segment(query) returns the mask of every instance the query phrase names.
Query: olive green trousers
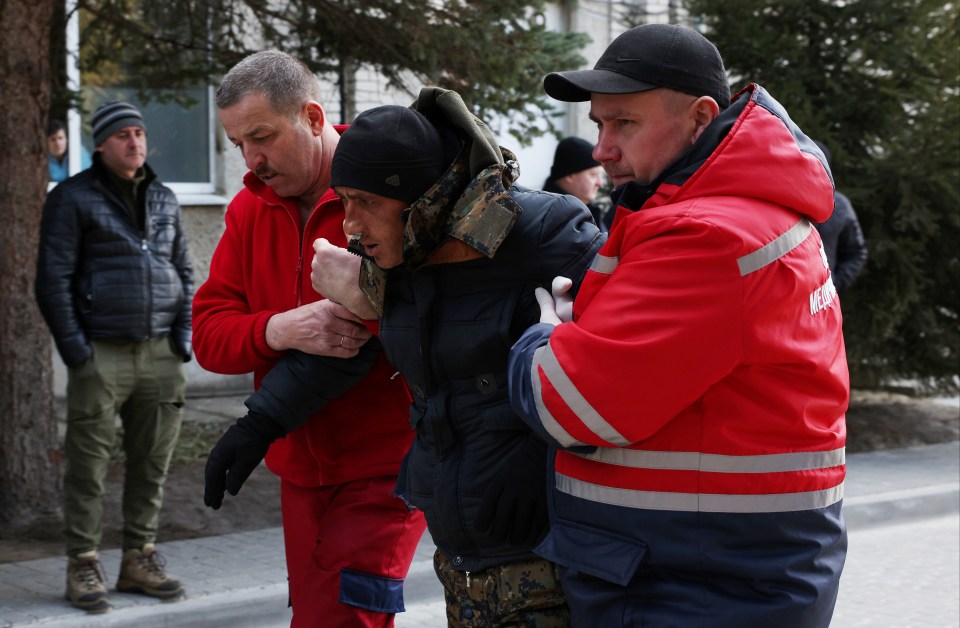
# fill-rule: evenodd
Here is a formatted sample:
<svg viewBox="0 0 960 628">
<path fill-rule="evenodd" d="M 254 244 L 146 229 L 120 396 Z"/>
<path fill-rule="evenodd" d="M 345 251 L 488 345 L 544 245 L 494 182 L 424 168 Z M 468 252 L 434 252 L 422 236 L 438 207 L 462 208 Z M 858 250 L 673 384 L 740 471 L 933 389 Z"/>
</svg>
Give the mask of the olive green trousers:
<svg viewBox="0 0 960 628">
<path fill-rule="evenodd" d="M 81 365 L 68 369 L 66 434 L 64 447 L 66 458 L 63 486 L 66 547 L 69 556 L 98 549 L 101 542 L 105 480 L 111 457 L 117 445 L 118 421 L 122 430 L 121 445 L 125 461 L 122 503 L 122 541 L 124 550 L 155 542 L 166 476 L 181 424 L 186 384 L 182 358 L 172 350 L 169 338 L 140 342 L 91 341 L 93 355 Z"/>
</svg>

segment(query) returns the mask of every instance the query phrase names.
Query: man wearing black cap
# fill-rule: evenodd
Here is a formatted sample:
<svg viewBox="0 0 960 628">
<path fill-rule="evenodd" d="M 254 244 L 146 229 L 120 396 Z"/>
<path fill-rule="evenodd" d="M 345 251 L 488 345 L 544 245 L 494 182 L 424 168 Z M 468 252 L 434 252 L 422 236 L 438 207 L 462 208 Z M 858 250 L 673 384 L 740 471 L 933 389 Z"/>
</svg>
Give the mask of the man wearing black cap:
<svg viewBox="0 0 960 628">
<path fill-rule="evenodd" d="M 331 167 L 331 185 L 345 205 L 344 230 L 351 235 L 351 247 L 363 260 L 319 240 L 314 243 L 313 286 L 340 302 L 356 303 L 357 294 L 366 299 L 365 316 L 379 316 L 381 340 L 388 356 L 405 378 L 414 396 L 409 415 L 417 433 L 398 481 L 398 492 L 424 513 L 437 551 L 433 560 L 446 597 L 448 624 L 478 626 L 567 626 L 570 619 L 554 566 L 531 551 L 546 531 L 546 444 L 527 429 L 509 406 L 506 385 L 506 363 L 510 344 L 540 316 L 533 289 L 560 274 L 579 280 L 604 239 L 583 205 L 575 197 L 529 191 L 514 185 L 518 172 L 513 154 L 498 146 L 487 126 L 474 117 L 456 92 L 425 87 L 412 107 L 386 106 L 363 112 L 341 136 Z M 259 401 L 247 404 L 268 414 L 287 414 L 281 405 Z M 352 270 L 337 278 L 324 270 L 332 265 Z M 287 387 L 287 399 L 298 399 Z"/>
<path fill-rule="evenodd" d="M 574 195 L 582 201 L 590 210 L 595 222 L 605 231 L 609 229 L 609 220 L 612 220 L 612 212 L 603 213 L 601 206 L 594 203 L 598 192 L 604 184 L 603 167 L 592 157 L 593 144 L 579 137 L 570 136 L 563 139 L 557 145 L 550 173 L 543 186 L 543 190 L 548 192 Z"/>
<path fill-rule="evenodd" d="M 123 422 L 123 448 L 126 455 L 123 506 L 123 555 L 116 587 L 118 591 L 137 592 L 171 601 L 183 595 L 182 583 L 166 574 L 155 544 L 166 472 L 179 431 L 185 394 L 183 363 L 191 359 L 191 306 L 193 278 L 181 210 L 174 193 L 160 183 L 146 162 L 146 126 L 140 111 L 128 103 L 112 101 L 100 106 L 91 118 L 96 151 L 92 166 L 58 185 L 48 196 L 43 211 L 35 291 L 38 303 L 68 370 L 67 397 L 67 429 L 65 438 L 64 515 L 68 559 L 66 596 L 73 605 L 93 613 L 106 612 L 110 606 L 97 551 L 101 540 L 102 498 L 105 478 L 115 438 L 117 413 Z"/>
<path fill-rule="evenodd" d="M 847 547 L 842 512 L 846 410 L 849 388 L 839 306 L 821 241 L 812 224 L 827 217 L 833 205 L 832 179 L 822 153 L 792 122 L 783 107 L 759 86 L 750 85 L 730 99 L 723 63 L 717 49 L 698 32 L 676 25 L 650 24 L 628 30 L 611 43 L 592 70 L 555 73 L 544 78 L 546 93 L 562 101 L 588 101 L 600 134 L 594 154 L 614 181 L 616 213 L 608 241 L 599 252 L 574 301 L 572 318 L 554 315 L 551 295 L 539 292 L 545 323 L 529 328 L 510 351 L 510 388 L 513 405 L 535 432 L 556 446 L 550 531 L 536 553 L 559 564 L 574 625 L 634 625 L 826 627 L 830 623 Z"/>
</svg>

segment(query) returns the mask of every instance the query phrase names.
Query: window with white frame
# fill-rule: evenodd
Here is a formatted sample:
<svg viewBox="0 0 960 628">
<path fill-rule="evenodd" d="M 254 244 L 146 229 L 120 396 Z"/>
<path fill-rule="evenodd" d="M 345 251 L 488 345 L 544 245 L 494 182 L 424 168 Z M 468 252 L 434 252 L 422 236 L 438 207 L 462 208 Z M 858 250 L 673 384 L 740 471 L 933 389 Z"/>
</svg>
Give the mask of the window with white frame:
<svg viewBox="0 0 960 628">
<path fill-rule="evenodd" d="M 142 112 L 147 126 L 148 155 L 146 160 L 162 182 L 170 187 L 178 196 L 191 195 L 194 202 L 203 203 L 202 196 L 216 194 L 215 166 L 216 152 L 215 134 L 216 126 L 213 87 L 207 85 L 195 87 L 182 92 L 192 104 L 186 105 L 169 98 L 173 93 L 159 91 L 147 102 L 141 101 L 135 88 L 124 85 L 122 79 L 105 80 L 103 76 L 85 77 L 78 68 L 80 23 L 74 0 L 67 0 L 68 23 L 66 40 L 68 84 L 75 90 L 79 90 L 85 114 L 73 110 L 69 112 L 67 126 L 68 146 L 83 145 L 91 154 L 95 151 L 90 128 L 90 121 L 97 106 L 109 100 L 122 100 L 134 105 Z M 69 174 L 74 175 L 82 169 L 78 150 L 70 152 Z"/>
<path fill-rule="evenodd" d="M 89 113 L 81 117 L 82 142 L 92 153 L 95 149 L 89 127 L 94 112 L 99 105 L 110 100 L 122 100 L 135 106 L 141 111 L 147 126 L 147 161 L 160 180 L 178 193 L 195 194 L 214 193 L 214 160 L 215 156 L 212 88 L 208 86 L 187 90 L 187 94 L 194 103 L 188 107 L 172 101 L 161 102 L 157 98 L 145 103 L 138 98 L 136 89 L 121 86 L 105 87 L 82 87 L 81 92 L 85 108 Z"/>
</svg>

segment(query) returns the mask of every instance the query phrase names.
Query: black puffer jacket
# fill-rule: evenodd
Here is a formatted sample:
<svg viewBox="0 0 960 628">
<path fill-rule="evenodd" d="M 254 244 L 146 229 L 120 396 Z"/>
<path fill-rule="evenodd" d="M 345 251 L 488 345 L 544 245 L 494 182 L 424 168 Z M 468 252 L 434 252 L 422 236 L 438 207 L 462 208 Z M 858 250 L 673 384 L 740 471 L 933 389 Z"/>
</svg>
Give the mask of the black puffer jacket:
<svg viewBox="0 0 960 628">
<path fill-rule="evenodd" d="M 556 275 L 572 277 L 578 284 L 603 240 L 584 205 L 572 197 L 514 188 L 509 193 L 524 210 L 492 260 L 485 257 L 458 263 L 429 264 L 412 271 L 401 266 L 388 272 L 380 331 L 388 359 L 402 372 L 412 391 L 411 421 L 417 432 L 400 483 L 401 493 L 425 513 L 433 540 L 458 568 L 469 571 L 532 557 L 531 548 L 493 544 L 472 529 L 484 490 L 512 452 L 521 446 L 531 432 L 509 406 L 506 371 L 509 349 L 527 327 L 538 322 L 540 311 L 533 294 L 536 286 L 548 286 Z M 516 482 L 538 482 L 541 478 L 517 477 Z"/>
<path fill-rule="evenodd" d="M 593 202 L 586 205 L 590 211 L 594 221 L 601 230 L 605 232 L 609 232 L 615 212 L 615 208 L 602 206 Z M 559 194 L 567 194 L 553 179 L 547 179 L 544 184 L 543 191 Z"/>
<path fill-rule="evenodd" d="M 835 201 L 833 214 L 825 221 L 815 225 L 821 237 L 831 270 L 833 282 L 838 291 L 842 293 L 851 286 L 863 270 L 868 258 L 868 249 L 856 214 L 850 201 L 844 194 L 836 191 L 834 197 Z"/>
<path fill-rule="evenodd" d="M 431 537 L 457 569 L 471 571 L 533 557 L 532 547 L 503 544 L 477 532 L 474 526 L 485 489 L 505 470 L 508 458 L 529 440 L 531 432 L 509 406 L 506 373 L 509 349 L 527 327 L 538 322 L 540 311 L 533 292 L 536 286 L 549 286 L 556 275 L 571 277 L 577 286 L 606 237 L 596 228 L 586 207 L 577 198 L 511 187 L 504 191 L 496 171 L 495 155 L 502 166 L 505 162 L 489 131 L 468 113 L 455 93 L 426 88 L 414 106 L 436 124 L 455 127 L 468 148 L 470 184 L 453 206 L 441 211 L 438 221 L 448 215 L 464 216 L 448 228 L 456 236 L 443 240 L 418 263 L 414 251 L 405 250 L 405 263 L 386 272 L 379 332 L 389 361 L 403 374 L 413 394 L 410 421 L 417 432 L 398 481 L 399 492 L 425 513 Z M 432 190 L 413 206 L 409 225 L 419 224 L 431 210 Z M 521 209 L 512 226 L 506 227 L 505 208 L 514 203 Z M 515 477 L 516 483 L 545 484 L 545 471 L 542 477 Z M 419 232 L 414 240 L 420 244 L 429 239 Z"/>
<path fill-rule="evenodd" d="M 44 205 L 35 289 L 38 304 L 55 340 L 59 352 L 66 365 L 71 367 L 83 363 L 91 354 L 90 339 L 101 339 L 141 341 L 170 336 L 175 350 L 188 361 L 191 354 L 191 303 L 193 291 L 193 273 L 184 230 L 181 209 L 173 192 L 156 180 L 155 174 L 146 165 L 145 196 L 145 230 L 141 232 L 122 200 L 108 185 L 108 175 L 97 153 L 92 167 L 59 184 L 50 192 Z"/>
</svg>

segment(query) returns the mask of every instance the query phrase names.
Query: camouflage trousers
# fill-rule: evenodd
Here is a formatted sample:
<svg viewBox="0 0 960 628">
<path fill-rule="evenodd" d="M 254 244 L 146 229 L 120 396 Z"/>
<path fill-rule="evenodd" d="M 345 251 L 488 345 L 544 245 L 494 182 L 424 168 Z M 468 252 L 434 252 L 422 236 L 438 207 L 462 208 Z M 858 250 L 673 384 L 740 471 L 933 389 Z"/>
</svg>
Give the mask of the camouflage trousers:
<svg viewBox="0 0 960 628">
<path fill-rule="evenodd" d="M 449 627 L 476 628 L 564 628 L 570 626 L 570 616 L 560 581 L 559 570 L 555 564 L 543 559 L 538 559 L 509 563 L 474 572 L 457 571 L 446 557 L 437 549 L 434 558 L 435 570 L 444 590 L 448 623 Z"/>
</svg>

